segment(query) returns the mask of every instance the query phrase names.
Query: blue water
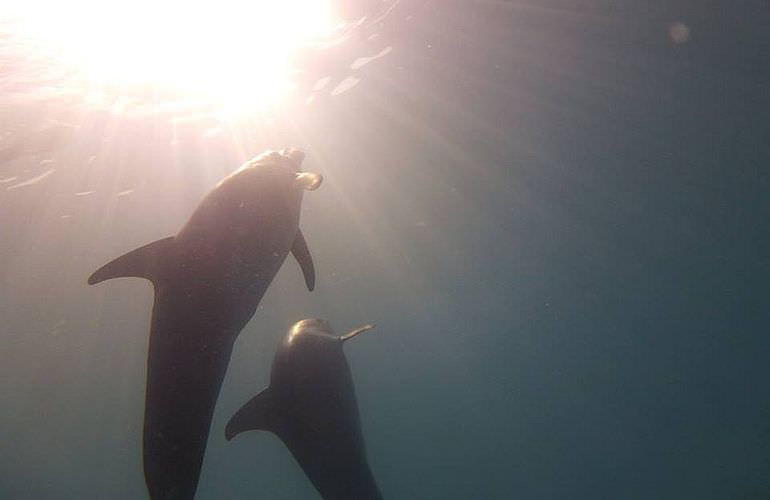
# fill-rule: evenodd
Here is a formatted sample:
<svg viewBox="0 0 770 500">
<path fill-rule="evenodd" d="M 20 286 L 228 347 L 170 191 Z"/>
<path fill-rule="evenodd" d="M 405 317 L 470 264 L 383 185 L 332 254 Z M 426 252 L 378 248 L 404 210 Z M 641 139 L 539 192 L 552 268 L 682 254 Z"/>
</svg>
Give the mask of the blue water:
<svg viewBox="0 0 770 500">
<path fill-rule="evenodd" d="M 128 250 L 176 232 L 205 193 L 224 175 L 263 150 L 295 146 L 307 151 L 306 169 L 324 173 L 324 185 L 304 198 L 301 226 L 317 266 L 317 288 L 308 294 L 297 265 L 289 258 L 238 341 L 218 403 L 196 499 L 318 497 L 280 440 L 267 433 L 248 433 L 228 443 L 222 434 L 226 420 L 267 383 L 274 348 L 292 322 L 307 317 L 326 317 L 339 332 L 373 321 L 378 329 L 346 344 L 345 350 L 354 375 L 369 459 L 384 495 L 388 499 L 770 498 L 770 47 L 770 3 L 758 0 L 729 3 L 681 0 L 663 2 L 403 0 L 377 27 L 379 38 L 356 37 L 303 63 L 309 76 L 296 98 L 269 112 L 223 120 L 204 111 L 165 110 L 111 88 L 96 101 L 3 30 L 0 45 L 0 499 L 147 499 L 141 468 L 141 432 L 151 286 L 140 280 L 117 280 L 88 288 L 86 278 L 97 267 Z M 324 90 L 306 105 L 314 79 L 329 76 L 334 84 L 353 74 L 361 81 L 338 96 Z M 391 52 L 355 71 L 348 66 L 357 57 L 375 55 L 388 46 Z"/>
</svg>

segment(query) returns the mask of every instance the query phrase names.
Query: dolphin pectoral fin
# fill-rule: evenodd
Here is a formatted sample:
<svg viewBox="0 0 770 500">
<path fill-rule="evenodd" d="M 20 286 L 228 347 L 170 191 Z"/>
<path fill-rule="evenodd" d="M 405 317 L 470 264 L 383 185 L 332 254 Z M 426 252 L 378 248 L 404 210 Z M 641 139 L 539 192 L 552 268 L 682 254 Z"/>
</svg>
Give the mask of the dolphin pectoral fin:
<svg viewBox="0 0 770 500">
<path fill-rule="evenodd" d="M 174 237 L 170 236 L 153 242 L 133 250 L 111 261 L 93 273 L 88 279 L 88 284 L 93 285 L 109 279 L 123 277 L 134 277 L 145 278 L 153 282 L 157 276 L 157 272 L 174 241 Z"/>
<path fill-rule="evenodd" d="M 274 401 L 270 388 L 268 387 L 250 400 L 234 414 L 228 422 L 225 429 L 225 436 L 228 441 L 240 433 L 251 430 L 266 430 L 277 434 L 277 430 L 276 426 L 279 420 L 277 419 Z"/>
<path fill-rule="evenodd" d="M 315 272 L 312 258 L 301 230 L 298 230 L 292 247 L 291 252 L 301 267 L 308 290 L 313 292 L 315 283 Z"/>
</svg>

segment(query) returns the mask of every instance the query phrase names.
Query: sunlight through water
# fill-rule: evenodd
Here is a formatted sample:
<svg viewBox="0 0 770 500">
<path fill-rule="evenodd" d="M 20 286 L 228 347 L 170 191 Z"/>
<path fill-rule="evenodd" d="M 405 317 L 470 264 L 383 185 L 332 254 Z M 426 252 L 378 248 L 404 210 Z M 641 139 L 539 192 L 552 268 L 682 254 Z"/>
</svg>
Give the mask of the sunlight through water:
<svg viewBox="0 0 770 500">
<path fill-rule="evenodd" d="M 2 14 L 13 22 L 17 32 L 38 49 L 70 71 L 76 72 L 85 86 L 140 89 L 148 93 L 168 93 L 204 101 L 224 109 L 257 109 L 276 103 L 292 89 L 291 57 L 302 49 L 329 40 L 339 25 L 327 0 L 240 1 L 230 0 L 194 3 L 177 0 L 158 2 L 143 0 L 128 3 L 85 0 L 58 2 L 47 0 L 32 0 L 5 6 Z"/>
</svg>

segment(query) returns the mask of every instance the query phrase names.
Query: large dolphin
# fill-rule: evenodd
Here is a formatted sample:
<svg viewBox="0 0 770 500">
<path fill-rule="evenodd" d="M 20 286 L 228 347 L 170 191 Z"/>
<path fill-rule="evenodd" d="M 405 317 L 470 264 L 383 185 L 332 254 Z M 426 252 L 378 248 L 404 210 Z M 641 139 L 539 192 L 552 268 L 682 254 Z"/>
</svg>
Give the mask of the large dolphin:
<svg viewBox="0 0 770 500">
<path fill-rule="evenodd" d="M 219 183 L 202 201 L 177 235 L 159 240 L 134 250 L 108 263 L 90 276 L 89 285 L 120 276 L 146 278 L 154 284 L 155 295 L 150 330 L 143 442 L 144 474 L 152 500 L 189 500 L 194 497 L 215 405 L 236 337 L 253 315 L 266 290 L 290 251 L 300 264 L 308 289 L 314 289 L 314 266 L 303 236 L 298 227 L 303 189 L 315 190 L 323 179 L 318 175 L 299 171 L 304 154 L 297 150 L 265 153 L 246 163 Z"/>
<path fill-rule="evenodd" d="M 270 385 L 244 405 L 227 423 L 225 434 L 228 441 L 241 432 L 252 430 L 267 430 L 277 435 L 286 445 L 323 498 L 327 500 L 377 500 L 382 498 L 367 461 L 352 376 L 343 351 L 343 342 L 364 331 L 371 329 L 374 325 L 366 325 L 342 336 L 336 336 L 326 320 L 306 319 L 295 324 L 281 343 L 272 363 Z"/>
</svg>

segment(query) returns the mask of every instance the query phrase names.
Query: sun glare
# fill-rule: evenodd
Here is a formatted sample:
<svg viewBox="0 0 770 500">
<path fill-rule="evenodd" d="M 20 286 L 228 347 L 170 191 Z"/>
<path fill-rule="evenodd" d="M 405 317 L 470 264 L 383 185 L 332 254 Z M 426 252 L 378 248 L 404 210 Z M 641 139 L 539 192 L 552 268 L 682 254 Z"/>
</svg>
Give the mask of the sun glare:
<svg viewBox="0 0 770 500">
<path fill-rule="evenodd" d="M 90 83 L 113 86 L 141 86 L 205 99 L 225 107 L 249 107 L 268 105 L 292 90 L 290 56 L 300 49 L 331 36 L 335 25 L 329 2 L 324 0 L 265 0 L 204 2 L 143 0 L 120 2 L 84 0 L 59 1 L 19 0 L 18 7 L 13 8 L 21 29 L 36 40 L 59 61 L 73 68 Z"/>
</svg>

